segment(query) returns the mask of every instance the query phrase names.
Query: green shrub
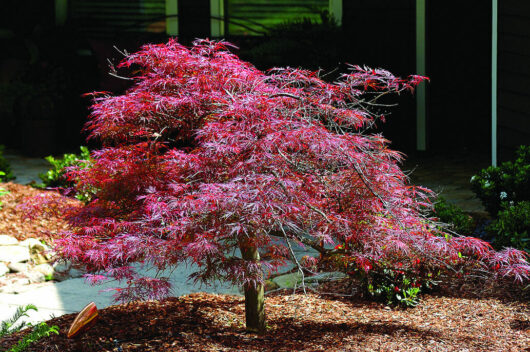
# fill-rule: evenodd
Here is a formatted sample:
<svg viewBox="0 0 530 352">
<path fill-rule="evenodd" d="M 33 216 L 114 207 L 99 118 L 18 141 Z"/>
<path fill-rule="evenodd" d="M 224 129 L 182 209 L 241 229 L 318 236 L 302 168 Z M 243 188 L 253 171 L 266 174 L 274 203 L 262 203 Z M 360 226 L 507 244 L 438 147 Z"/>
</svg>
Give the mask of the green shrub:
<svg viewBox="0 0 530 352">
<path fill-rule="evenodd" d="M 480 171 L 478 175 L 473 176 L 471 180 L 472 189 L 484 205 L 487 210 L 494 218 L 501 209 L 501 203 L 506 202 L 514 204 L 521 201 L 526 201 L 530 200 L 530 146 L 520 146 L 517 152 L 515 161 L 504 162 L 500 167 L 495 167 L 491 166 Z"/>
<path fill-rule="evenodd" d="M 34 325 L 24 322 L 18 322 L 21 317 L 28 316 L 27 311 L 32 310 L 37 311 L 37 307 L 31 304 L 24 307 L 18 307 L 15 313 L 10 319 L 1 322 L 0 329 L 0 338 L 17 332 L 27 327 L 32 328 L 31 332 L 27 334 L 15 345 L 5 352 L 18 352 L 26 350 L 32 343 L 37 341 L 44 337 L 48 336 L 52 333 L 58 334 L 58 326 L 49 326 L 44 322 Z"/>
<path fill-rule="evenodd" d="M 65 177 L 66 169 L 68 167 L 79 165 L 81 161 L 86 161 L 90 160 L 90 153 L 87 147 L 81 145 L 80 149 L 81 151 L 80 155 L 71 153 L 69 154 L 65 154 L 61 157 L 57 158 L 50 156 L 45 157 L 45 160 L 49 162 L 52 168 L 45 173 L 39 175 L 39 177 L 42 181 L 42 184 L 38 185 L 40 188 L 53 187 L 71 187 L 73 183 Z"/>
<path fill-rule="evenodd" d="M 2 197 L 4 195 L 9 193 L 9 192 L 2 188 L 0 188 L 0 197 Z M 0 209 L 1 209 L 3 204 L 1 200 L 0 203 Z M 0 171 L 0 177 L 1 177 L 3 173 L 4 175 L 4 173 Z"/>
<path fill-rule="evenodd" d="M 432 289 L 436 284 L 433 273 L 421 273 L 418 271 L 407 269 L 401 270 L 383 265 L 372 269 L 366 277 L 364 290 L 367 292 L 369 297 L 393 306 L 400 306 L 404 308 L 413 307 L 419 304 L 420 300 L 419 294 Z"/>
<path fill-rule="evenodd" d="M 508 203 L 502 203 L 502 209 L 498 214 L 497 219 L 492 222 L 488 229 L 488 231 L 495 233 L 494 245 L 499 248 L 506 247 L 513 247 L 527 251 L 530 251 L 530 201 L 523 201 L 511 205 Z"/>
<path fill-rule="evenodd" d="M 38 188 L 60 188 L 67 189 L 73 187 L 75 182 L 67 179 L 66 175 L 66 168 L 73 166 L 80 165 L 88 167 L 90 159 L 90 152 L 87 147 L 81 146 L 80 148 L 81 154 L 65 154 L 61 157 L 57 158 L 50 156 L 45 157 L 45 160 L 49 162 L 52 168 L 45 173 L 39 175 L 39 177 L 43 182 L 34 186 Z M 93 192 L 87 191 L 77 191 L 74 196 L 78 199 L 85 202 L 90 200 Z"/>
<path fill-rule="evenodd" d="M 0 145 L 0 182 L 6 182 L 16 178 L 14 176 L 12 173 L 11 168 L 8 161 L 7 161 L 3 155 L 6 146 Z"/>
<path fill-rule="evenodd" d="M 467 215 L 464 211 L 455 205 L 448 203 L 443 197 L 439 197 L 436 202 L 434 206 L 434 213 L 430 215 L 437 217 L 440 221 L 449 225 L 449 229 L 459 234 L 466 235 L 472 235 L 474 228 L 474 222 L 471 216 Z"/>
</svg>

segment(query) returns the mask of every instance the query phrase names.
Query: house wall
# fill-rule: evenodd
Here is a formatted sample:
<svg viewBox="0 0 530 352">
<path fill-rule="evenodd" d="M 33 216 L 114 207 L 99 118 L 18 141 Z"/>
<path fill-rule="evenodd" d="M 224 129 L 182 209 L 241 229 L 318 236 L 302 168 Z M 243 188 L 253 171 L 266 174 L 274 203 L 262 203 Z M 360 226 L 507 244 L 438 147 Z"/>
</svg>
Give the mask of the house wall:
<svg viewBox="0 0 530 352">
<path fill-rule="evenodd" d="M 444 1 L 428 1 L 427 18 L 427 75 L 431 78 L 428 87 L 428 140 L 430 149 L 438 152 L 464 153 L 470 151 L 485 154 L 490 154 L 491 125 L 491 1 L 483 0 L 444 0 Z"/>
<path fill-rule="evenodd" d="M 142 33 L 165 33 L 165 0 L 70 0 L 68 4 L 68 21 L 75 26 L 76 30 L 91 38 L 119 39 L 125 35 L 133 36 Z"/>
<path fill-rule="evenodd" d="M 203 38 L 210 37 L 211 22 L 210 21 L 210 0 L 178 0 L 179 26 L 179 41 L 188 44 L 196 38 Z"/>
<path fill-rule="evenodd" d="M 512 158 L 514 149 L 521 144 L 530 145 L 530 2 L 518 0 L 504 0 L 499 2 L 498 57 L 498 131 L 499 153 L 501 161 Z"/>
<path fill-rule="evenodd" d="M 343 0 L 343 29 L 348 40 L 344 42 L 342 50 L 346 53 L 346 62 L 359 65 L 366 65 L 373 68 L 384 68 L 396 75 L 404 77 L 415 73 L 415 0 Z M 392 109 L 386 123 L 379 126 L 385 137 L 391 140 L 393 148 L 410 152 L 415 151 L 416 139 L 416 110 L 414 97 L 408 93 L 399 97 L 395 97 L 389 102 L 399 104 Z"/>
<path fill-rule="evenodd" d="M 426 18 L 426 47 L 427 76 L 431 79 L 427 86 L 427 149 L 432 152 L 449 153 L 470 151 L 488 154 L 490 150 L 491 54 L 491 1 L 477 0 L 447 0 L 443 1 L 427 1 Z M 343 25 L 350 38 L 349 58 L 352 63 L 385 68 L 394 73 L 404 77 L 415 73 L 415 30 L 415 0 L 344 0 Z M 386 125 L 382 129 L 385 136 L 391 140 L 396 148 L 412 153 L 416 147 L 416 109 L 413 98 L 404 94 L 398 101 L 400 105 L 390 116 Z"/>
</svg>

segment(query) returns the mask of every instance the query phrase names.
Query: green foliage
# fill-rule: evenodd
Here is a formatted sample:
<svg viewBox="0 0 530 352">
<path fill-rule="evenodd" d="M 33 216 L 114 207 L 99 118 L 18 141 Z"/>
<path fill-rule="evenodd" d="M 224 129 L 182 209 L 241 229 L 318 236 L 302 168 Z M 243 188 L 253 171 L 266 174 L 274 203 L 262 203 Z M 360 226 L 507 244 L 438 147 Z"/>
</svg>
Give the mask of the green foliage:
<svg viewBox="0 0 530 352">
<path fill-rule="evenodd" d="M 4 195 L 9 193 L 9 192 L 2 188 L 0 188 L 0 197 L 2 197 Z M 3 204 L 0 200 L 0 208 L 1 210 Z M 4 173 L 0 171 L 0 177 L 1 177 L 3 173 L 4 175 Z"/>
<path fill-rule="evenodd" d="M 439 197 L 436 202 L 434 206 L 434 214 L 430 215 L 436 216 L 440 221 L 449 225 L 449 229 L 459 234 L 466 235 L 471 235 L 474 229 L 474 222 L 471 216 L 467 215 L 464 211 L 455 205 L 447 202 L 444 197 Z"/>
<path fill-rule="evenodd" d="M 482 170 L 476 175 L 472 177 L 471 182 L 472 188 L 476 195 L 483 203 L 488 212 L 495 217 L 502 208 L 501 204 L 504 202 L 517 202 L 530 200 L 530 146 L 520 146 L 517 152 L 515 161 L 510 161 L 503 163 L 498 167 L 491 166 Z"/>
<path fill-rule="evenodd" d="M 384 301 L 387 305 L 400 306 L 405 308 L 410 307 L 414 307 L 419 304 L 420 300 L 419 295 L 424 291 L 432 288 L 435 283 L 432 278 L 432 274 L 429 274 L 424 277 L 400 270 L 393 269 L 384 267 L 373 269 L 366 278 L 366 285 L 365 289 L 368 294 L 368 296 L 380 301 Z"/>
<path fill-rule="evenodd" d="M 6 182 L 16 178 L 14 176 L 12 173 L 10 165 L 3 155 L 6 146 L 0 145 L 0 182 Z"/>
<path fill-rule="evenodd" d="M 18 307 L 14 314 L 10 319 L 1 322 L 0 329 L 0 338 L 12 334 L 21 330 L 26 327 L 33 328 L 31 332 L 23 337 L 18 343 L 5 352 L 20 352 L 25 350 L 33 343 L 44 337 L 48 336 L 52 333 L 58 334 L 59 330 L 58 326 L 49 326 L 44 322 L 34 326 L 30 323 L 23 322 L 17 322 L 23 317 L 28 317 L 27 311 L 32 310 L 37 311 L 37 307 L 31 304 L 23 307 Z"/>
<path fill-rule="evenodd" d="M 523 201 L 511 205 L 506 202 L 502 204 L 502 209 L 498 214 L 497 219 L 493 221 L 487 230 L 495 233 L 494 245 L 499 248 L 506 247 L 512 247 L 524 250 L 530 253 L 530 201 Z"/>
<path fill-rule="evenodd" d="M 45 173 L 39 175 L 39 177 L 43 182 L 35 186 L 38 188 L 56 187 L 65 188 L 74 187 L 74 182 L 67 179 L 66 172 L 68 167 L 77 166 L 83 166 L 88 167 L 91 159 L 90 156 L 90 152 L 87 147 L 81 146 L 80 148 L 81 154 L 65 154 L 61 157 L 57 158 L 50 156 L 45 157 L 45 160 L 49 162 L 52 168 Z M 76 198 L 82 201 L 88 201 L 91 197 L 92 193 L 88 191 L 78 191 L 75 195 Z"/>
<path fill-rule="evenodd" d="M 57 158 L 50 156 L 45 157 L 45 160 L 49 162 L 52 168 L 45 173 L 39 175 L 39 178 L 44 182 L 38 186 L 43 188 L 48 187 L 69 187 L 73 184 L 65 177 L 66 169 L 68 167 L 80 165 L 82 161 L 86 161 L 90 160 L 90 153 L 87 147 L 82 146 L 80 147 L 81 153 L 80 155 L 71 153 L 69 154 L 65 154 L 61 157 Z"/>
<path fill-rule="evenodd" d="M 506 162 L 499 167 L 490 166 L 471 178 L 472 189 L 482 201 L 487 210 L 496 219 L 488 226 L 487 231 L 495 234 L 494 244 L 497 248 L 512 247 L 528 251 L 530 247 L 529 239 L 530 227 L 530 146 L 520 146 L 517 151 L 515 160 Z"/>
</svg>

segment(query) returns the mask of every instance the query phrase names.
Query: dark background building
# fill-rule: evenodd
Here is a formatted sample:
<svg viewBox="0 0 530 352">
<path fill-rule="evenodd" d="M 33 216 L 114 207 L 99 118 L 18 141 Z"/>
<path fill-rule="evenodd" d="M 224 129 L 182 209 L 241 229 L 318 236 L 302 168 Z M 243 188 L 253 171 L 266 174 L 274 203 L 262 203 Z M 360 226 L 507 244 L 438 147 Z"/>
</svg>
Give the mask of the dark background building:
<svg viewBox="0 0 530 352">
<path fill-rule="evenodd" d="M 148 42 L 165 42 L 169 36 L 178 36 L 181 42 L 189 43 L 197 37 L 225 38 L 239 45 L 241 57 L 264 69 L 273 66 L 300 66 L 312 69 L 344 70 L 348 63 L 384 68 L 400 76 L 418 73 L 418 60 L 424 60 L 425 74 L 431 78 L 421 95 L 399 97 L 392 102 L 398 104 L 381 130 L 393 143 L 393 147 L 411 154 L 418 150 L 429 153 L 469 153 L 490 154 L 492 149 L 492 111 L 497 112 L 497 147 L 500 160 L 507 159 L 518 145 L 530 143 L 530 3 L 516 0 L 504 0 L 495 6 L 497 0 L 439 1 L 417 0 L 83 0 L 8 0 L 3 2 L 0 26 L 0 41 L 3 48 L 0 55 L 0 143 L 34 154 L 49 154 L 76 148 L 85 141 L 81 129 L 91 103 L 80 95 L 95 90 L 106 90 L 119 93 L 127 87 L 127 82 L 108 75 L 109 63 L 116 63 L 123 57 L 115 48 L 131 52 Z M 418 41 L 418 28 L 424 22 L 424 42 Z M 417 110 L 424 98 L 425 114 L 420 119 Z M 498 19 L 498 31 L 493 30 L 493 18 Z M 493 38 L 498 42 L 498 50 L 492 50 Z M 492 70 L 496 72 L 497 84 L 492 78 Z M 492 102 L 492 92 L 497 93 L 497 99 Z M 491 60 L 497 52 L 497 65 Z M 425 55 L 417 56 L 421 48 Z M 424 125 L 417 122 L 424 117 Z"/>
</svg>

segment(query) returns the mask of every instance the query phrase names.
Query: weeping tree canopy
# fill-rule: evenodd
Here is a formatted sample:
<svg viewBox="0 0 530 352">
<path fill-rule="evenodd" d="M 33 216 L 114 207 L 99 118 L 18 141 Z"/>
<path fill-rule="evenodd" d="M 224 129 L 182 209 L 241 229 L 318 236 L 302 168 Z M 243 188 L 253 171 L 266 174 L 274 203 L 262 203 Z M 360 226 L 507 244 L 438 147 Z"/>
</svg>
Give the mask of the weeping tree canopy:
<svg viewBox="0 0 530 352">
<path fill-rule="evenodd" d="M 408 268 L 421 266 L 449 270 L 458 267 L 496 277 L 511 276 L 520 281 L 528 279 L 529 267 L 524 253 L 513 249 L 495 253 L 487 243 L 475 238 L 448 235 L 422 214 L 430 208 L 431 191 L 410 185 L 398 164 L 403 155 L 390 149 L 383 136 L 365 133 L 380 117 L 376 100 L 385 95 L 411 91 L 425 77 L 415 76 L 401 79 L 384 70 L 354 66 L 335 83 L 328 83 L 319 78 L 318 72 L 279 67 L 263 73 L 228 51 L 229 43 L 197 40 L 190 49 L 171 39 L 167 44 L 144 46 L 141 51 L 127 56 L 119 66 L 135 72 L 135 85 L 120 97 L 96 92 L 91 116 L 86 126 L 91 138 L 100 139 L 104 148 L 93 152 L 90 167 L 71 169 L 68 176 L 76 181 L 76 189 L 94 194 L 92 200 L 81 208 L 71 210 L 68 217 L 75 230 L 64 235 L 57 248 L 63 257 L 86 266 L 93 274 L 90 279 L 95 283 L 108 276 L 127 281 L 128 287 L 116 291 L 116 299 L 124 301 L 139 298 L 154 299 L 169 294 L 170 287 L 165 277 L 148 278 L 138 275 L 131 263 L 135 262 L 161 269 L 185 262 L 198 264 L 192 277 L 199 281 L 225 280 L 244 287 L 254 301 L 255 314 L 263 314 L 259 302 L 265 271 L 274 270 L 293 258 L 292 248 L 294 244 L 312 247 L 322 254 L 311 262 L 339 255 L 343 257 L 344 271 L 359 270 L 368 272 L 380 263 Z"/>
</svg>

